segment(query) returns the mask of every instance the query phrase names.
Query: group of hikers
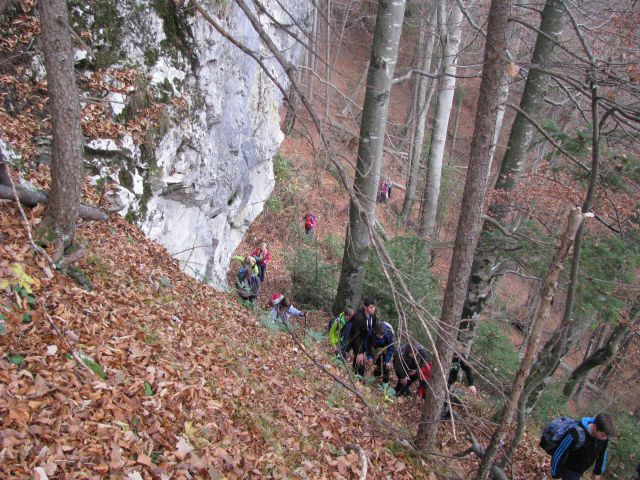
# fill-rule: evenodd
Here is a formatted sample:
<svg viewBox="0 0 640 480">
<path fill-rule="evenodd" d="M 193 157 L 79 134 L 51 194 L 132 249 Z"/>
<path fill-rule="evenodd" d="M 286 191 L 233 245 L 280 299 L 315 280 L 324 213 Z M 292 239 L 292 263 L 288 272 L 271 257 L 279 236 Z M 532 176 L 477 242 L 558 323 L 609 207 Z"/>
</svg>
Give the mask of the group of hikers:
<svg viewBox="0 0 640 480">
<path fill-rule="evenodd" d="M 387 322 L 378 320 L 376 314 L 376 301 L 370 298 L 364 298 L 362 308 L 356 311 L 348 306 L 340 315 L 330 321 L 328 326 L 330 343 L 336 348 L 336 356 L 346 362 L 349 355 L 353 353 L 352 366 L 355 373 L 363 379 L 368 365 L 374 366 L 373 376 L 380 379 L 382 383 L 389 383 L 391 370 L 395 372 L 397 379 L 395 390 L 397 396 L 411 396 L 411 385 L 417 381 L 419 385 L 416 392 L 419 397 L 424 397 L 432 366 L 430 352 L 418 342 L 396 342 L 394 328 Z M 465 359 L 455 354 L 448 377 L 449 388 L 458 380 L 460 370 L 464 371 L 470 393 L 476 394 L 477 390 L 474 384 L 473 372 Z M 445 406 L 442 413 L 442 419 L 449 418 L 450 413 Z"/>
<path fill-rule="evenodd" d="M 240 298 L 253 304 L 258 296 L 261 284 L 265 281 L 267 266 L 271 259 L 271 256 L 266 242 L 262 242 L 250 255 L 244 256 L 233 256 L 232 260 L 241 261 L 241 266 L 236 275 L 235 286 Z"/>
<path fill-rule="evenodd" d="M 389 384 L 392 368 L 396 376 L 395 395 L 399 397 L 413 395 L 411 388 L 414 383 L 418 384 L 415 395 L 420 398 L 425 397 L 432 366 L 431 354 L 427 348 L 415 341 L 396 341 L 394 329 L 388 322 L 378 320 L 376 313 L 376 301 L 365 297 L 359 310 L 348 307 L 328 323 L 328 337 L 338 359 L 346 363 L 350 354 L 353 371 L 363 380 L 368 367 L 373 367 L 372 375 L 385 384 Z M 566 480 L 579 480 L 588 469 L 592 468 L 594 479 L 600 479 L 607 463 L 608 439 L 616 433 L 611 414 L 601 413 L 594 417 L 586 417 L 579 420 L 563 417 L 553 420 L 544 430 L 540 439 L 540 445 L 551 457 L 551 478 Z M 243 263 L 237 274 L 236 289 L 242 299 L 254 303 L 258 295 L 261 283 L 265 281 L 266 268 L 271 258 L 266 242 L 262 242 L 250 255 L 231 257 Z M 469 392 L 476 396 L 477 390 L 474 381 L 473 371 L 466 359 L 460 354 L 461 348 L 457 346 L 449 371 L 447 385 L 449 389 L 458 381 L 461 369 L 465 375 Z M 291 317 L 306 318 L 306 314 L 292 305 L 290 298 L 276 292 L 268 301 L 275 318 L 287 324 Z M 303 217 L 306 234 L 311 234 L 316 225 L 315 215 L 309 213 Z M 447 403 L 442 407 L 441 420 L 448 420 L 452 414 Z M 460 400 L 453 393 L 450 397 L 452 404 L 461 404 Z M 640 464 L 636 476 L 633 480 L 640 480 Z"/>
<path fill-rule="evenodd" d="M 352 354 L 352 369 L 358 375 L 363 377 L 368 364 L 374 366 L 373 376 L 388 384 L 392 367 L 397 378 L 395 390 L 397 396 L 411 396 L 411 385 L 418 381 L 417 396 L 424 398 L 431 371 L 431 355 L 425 347 L 416 342 L 395 342 L 393 326 L 376 318 L 376 302 L 370 298 L 364 298 L 362 307 L 356 311 L 349 307 L 328 323 L 329 342 L 336 348 L 336 356 L 344 361 Z M 616 434 L 611 414 L 601 413 L 594 417 L 586 417 L 579 420 L 563 417 L 553 420 L 544 430 L 540 439 L 540 445 L 551 457 L 551 474 L 553 478 L 565 480 L 578 480 L 591 467 L 595 478 L 599 480 L 606 467 L 608 444 L 608 439 Z M 448 376 L 448 389 L 458 380 L 460 371 L 464 371 L 470 394 L 477 394 L 471 367 L 459 353 L 454 353 Z M 450 418 L 451 413 L 446 403 L 442 408 L 441 421 Z M 461 403 L 455 396 L 451 395 L 452 403 Z M 640 464 L 636 478 L 640 480 Z"/>
</svg>

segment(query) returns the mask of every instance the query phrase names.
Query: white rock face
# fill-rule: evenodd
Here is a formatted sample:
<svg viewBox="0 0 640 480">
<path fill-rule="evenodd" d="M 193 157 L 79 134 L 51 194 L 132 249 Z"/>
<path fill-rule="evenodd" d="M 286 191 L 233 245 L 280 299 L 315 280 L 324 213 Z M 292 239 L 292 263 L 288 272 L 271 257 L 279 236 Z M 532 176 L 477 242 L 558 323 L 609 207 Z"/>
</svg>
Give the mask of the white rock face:
<svg viewBox="0 0 640 480">
<path fill-rule="evenodd" d="M 139 65 L 150 65 L 148 51 L 155 48 L 161 53 L 147 71 L 150 88 L 169 90 L 171 98 L 182 98 L 187 108 L 173 109 L 169 125 L 152 152 L 133 151 L 130 137 L 120 139 L 120 151 L 134 167 L 127 176 L 129 180 L 118 196 L 122 201 L 131 202 L 121 213 L 138 213 L 140 226 L 149 237 L 160 242 L 178 259 L 185 272 L 224 289 L 230 258 L 251 223 L 262 210 L 274 187 L 272 159 L 284 137 L 279 127 L 279 108 L 283 97 L 256 62 L 225 39 L 197 12 L 192 11 L 187 21 L 191 31 L 187 37 L 191 56 L 162 54 L 161 43 L 166 40 L 162 20 L 152 7 L 140 8 L 142 1 L 120 3 L 121 15 L 130 22 L 123 29 L 127 61 Z M 262 52 L 265 63 L 287 89 L 286 75 L 261 43 L 258 35 L 242 11 L 232 1 L 226 12 L 215 15 L 217 2 L 200 2 L 231 35 L 253 51 Z M 293 63 L 302 56 L 303 49 L 262 15 L 260 19 L 283 54 Z M 306 23 L 311 3 L 307 0 L 280 0 L 300 25 Z M 291 18 L 284 13 L 276 0 L 262 0 L 268 11 L 281 22 L 292 26 Z M 136 4 L 138 15 L 143 18 L 134 18 L 132 7 L 128 3 Z M 155 165 L 149 165 L 148 157 L 155 157 Z M 110 178 L 123 178 L 114 171 Z"/>
</svg>

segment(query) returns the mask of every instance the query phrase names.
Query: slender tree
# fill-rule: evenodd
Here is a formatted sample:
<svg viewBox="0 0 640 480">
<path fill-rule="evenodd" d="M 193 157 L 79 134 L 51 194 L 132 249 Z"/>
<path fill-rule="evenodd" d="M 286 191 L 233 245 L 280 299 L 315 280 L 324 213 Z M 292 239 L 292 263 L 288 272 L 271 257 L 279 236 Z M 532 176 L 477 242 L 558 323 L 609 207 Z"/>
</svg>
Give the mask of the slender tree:
<svg viewBox="0 0 640 480">
<path fill-rule="evenodd" d="M 41 35 L 45 61 L 53 135 L 51 170 L 51 186 L 49 200 L 39 232 L 40 238 L 46 242 L 54 244 L 56 248 L 52 257 L 55 261 L 64 254 L 64 249 L 73 243 L 80 201 L 83 175 L 83 139 L 80 121 L 80 107 L 74 72 L 73 54 L 69 31 L 67 7 L 64 0 L 39 1 L 39 8 L 42 31 Z"/>
<path fill-rule="evenodd" d="M 427 165 L 427 176 L 423 198 L 423 207 L 419 230 L 420 236 L 431 237 L 435 227 L 438 197 L 440 192 L 442 166 L 450 116 L 455 92 L 457 64 L 461 41 L 462 27 L 462 12 L 458 4 L 454 2 L 452 8 L 444 50 L 442 62 L 442 69 L 443 75 L 439 89 L 434 124 Z M 438 8 L 445 9 L 445 2 L 441 1 Z"/>
<path fill-rule="evenodd" d="M 482 212 L 486 188 L 491 147 L 495 123 L 499 108 L 499 96 L 502 76 L 507 64 L 506 47 L 511 0 L 492 0 L 490 9 L 482 75 L 470 153 L 470 157 L 450 269 L 445 290 L 436 346 L 437 353 L 442 362 L 435 364 L 423 407 L 416 440 L 418 446 L 429 449 L 434 445 L 439 422 L 439 417 L 447 386 L 447 371 L 442 368 L 450 365 L 453 345 L 464 300 L 467 280 L 471 269 L 471 262 L 480 231 Z"/>
<path fill-rule="evenodd" d="M 355 194 L 350 201 L 349 218 L 340 279 L 333 311 L 338 312 L 343 310 L 345 305 L 357 306 L 361 300 L 366 263 L 369 257 L 369 249 L 371 242 L 369 228 L 375 226 L 375 204 L 383 153 L 383 147 L 392 81 L 396 63 L 405 7 L 405 0 L 390 2 L 379 0 L 378 8 L 361 122 L 355 178 L 353 186 Z"/>
<path fill-rule="evenodd" d="M 415 102 L 417 113 L 413 131 L 414 131 L 409 160 L 410 164 L 407 180 L 406 189 L 401 215 L 402 221 L 406 222 L 410 216 L 414 204 L 420 165 L 422 161 L 425 127 L 433 89 L 428 90 L 429 85 L 433 83 L 432 79 L 420 76 L 417 81 Z M 434 25 L 436 21 L 437 9 L 432 7 L 432 13 L 424 15 L 421 24 L 422 31 L 421 40 L 418 48 L 423 53 L 419 67 L 423 71 L 430 71 L 433 61 L 433 57 L 436 35 L 435 37 Z"/>
</svg>

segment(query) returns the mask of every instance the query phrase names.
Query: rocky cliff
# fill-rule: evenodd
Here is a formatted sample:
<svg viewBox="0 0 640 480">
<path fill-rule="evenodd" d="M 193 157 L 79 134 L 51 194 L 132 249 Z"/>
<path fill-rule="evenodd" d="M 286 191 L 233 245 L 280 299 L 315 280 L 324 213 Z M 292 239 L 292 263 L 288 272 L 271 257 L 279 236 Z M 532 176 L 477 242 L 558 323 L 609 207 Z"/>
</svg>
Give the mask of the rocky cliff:
<svg viewBox="0 0 640 480">
<path fill-rule="evenodd" d="M 179 260 L 184 271 L 223 289 L 231 254 L 240 242 L 249 225 L 261 211 L 274 186 L 272 159 L 284 137 L 279 128 L 282 96 L 255 61 L 225 39 L 194 8 L 192 3 L 167 0 L 125 1 L 101 0 L 93 2 L 78 2 L 71 8 L 75 31 L 92 31 L 92 48 L 78 48 L 75 58 L 79 69 L 83 64 L 116 67 L 121 71 L 137 71 L 131 88 L 116 75 L 101 77 L 110 89 L 108 96 L 113 115 L 124 121 L 142 109 L 162 102 L 162 107 L 151 116 L 152 127 L 139 131 L 131 128 L 114 138 L 95 138 L 86 143 L 95 181 L 115 181 L 119 186 L 109 194 L 124 205 L 121 213 L 139 224 L 147 235 L 161 243 Z M 286 75 L 260 41 L 258 35 L 243 12 L 230 0 L 210 0 L 199 3 L 225 30 L 249 49 L 260 54 L 268 67 L 286 88 Z M 266 0 L 261 3 L 280 26 L 263 14 L 259 18 L 284 55 L 293 63 L 302 56 L 303 48 L 282 31 L 282 24 L 295 29 L 306 24 L 310 3 L 300 0 Z"/>
</svg>

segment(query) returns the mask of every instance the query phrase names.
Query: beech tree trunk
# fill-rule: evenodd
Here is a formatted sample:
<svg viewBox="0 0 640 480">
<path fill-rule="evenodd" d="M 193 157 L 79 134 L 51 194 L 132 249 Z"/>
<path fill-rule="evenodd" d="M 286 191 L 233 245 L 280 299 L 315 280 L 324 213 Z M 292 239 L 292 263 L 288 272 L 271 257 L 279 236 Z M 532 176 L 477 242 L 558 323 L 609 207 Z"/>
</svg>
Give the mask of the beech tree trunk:
<svg viewBox="0 0 640 480">
<path fill-rule="evenodd" d="M 365 268 L 369 255 L 371 240 L 369 230 L 375 226 L 375 207 L 382 160 L 384 140 L 391 87 L 396 63 L 405 7 L 405 0 L 390 2 L 379 0 L 378 9 L 368 73 L 361 123 L 354 187 L 355 197 L 350 200 L 349 218 L 340 279 L 333 310 L 338 314 L 347 306 L 358 307 L 361 301 Z"/>
<path fill-rule="evenodd" d="M 423 198 L 423 206 L 419 230 L 419 235 L 423 237 L 431 237 L 435 227 L 438 197 L 440 189 L 442 166 L 450 116 L 455 92 L 457 64 L 457 60 L 460 48 L 462 29 L 462 12 L 458 4 L 454 2 L 443 54 L 442 65 L 443 78 L 441 80 L 437 101 L 435 118 L 428 159 L 426 183 Z M 444 8 L 443 1 L 438 8 Z"/>
<path fill-rule="evenodd" d="M 536 69 L 535 65 L 546 65 L 552 60 L 555 48 L 554 40 L 558 40 L 562 32 L 563 22 L 562 0 L 547 0 L 541 18 L 540 28 L 531 62 L 534 66 L 529 71 L 520 103 L 520 108 L 533 118 L 540 118 L 545 95 L 548 89 L 548 76 Z M 482 235 L 475 255 L 467 290 L 467 298 L 463 309 L 460 338 L 469 349 L 474 336 L 475 324 L 491 292 L 496 279 L 496 267 L 499 259 L 498 252 L 490 243 L 491 233 L 495 227 L 489 222 L 485 222 Z M 519 175 L 522 170 L 533 135 L 533 127 L 522 114 L 517 113 L 509 137 L 507 149 L 503 157 L 499 174 L 495 189 L 514 190 Z M 493 213 L 502 221 L 504 212 L 493 209 Z"/>
<path fill-rule="evenodd" d="M 446 391 L 448 370 L 452 356 L 452 344 L 455 339 L 461 311 L 463 306 L 467 282 L 471 268 L 471 263 L 481 227 L 482 209 L 485 195 L 494 127 L 499 107 L 499 95 L 501 79 L 506 66 L 506 46 L 511 0 L 492 0 L 489 15 L 482 76 L 476 113 L 474 130 L 470 151 L 470 157 L 450 269 L 445 290 L 436 346 L 437 353 L 442 362 L 435 362 L 431 377 L 430 386 L 427 390 L 417 434 L 416 443 L 421 448 L 429 449 L 433 447 L 439 423 L 439 418 Z"/>
<path fill-rule="evenodd" d="M 568 255 L 573 244 L 576 233 L 583 219 L 579 208 L 573 208 L 570 213 L 566 230 L 557 249 L 542 287 L 539 304 L 533 313 L 530 330 L 527 340 L 525 352 L 514 380 L 511 392 L 503 408 L 498 425 L 487 447 L 478 471 L 477 480 L 484 480 L 488 473 L 499 448 L 505 438 L 517 407 L 519 398 L 523 389 L 525 380 L 528 375 L 536 353 L 541 332 L 549 317 L 551 305 L 557 286 L 560 274 L 563 269 L 563 264 Z"/>
<path fill-rule="evenodd" d="M 69 30 L 67 7 L 64 0 L 39 1 L 42 43 L 44 52 L 53 134 L 51 170 L 51 185 L 49 200 L 39 232 L 40 237 L 47 242 L 65 247 L 73 243 L 80 201 L 83 175 L 83 139 L 80 121 L 80 106 L 74 71 L 73 54 Z M 63 254 L 63 248 L 58 248 L 52 257 L 59 257 Z"/>
<path fill-rule="evenodd" d="M 415 102 L 417 113 L 416 121 L 414 127 L 414 132 L 410 155 L 410 166 L 407 180 L 406 189 L 401 215 L 401 220 L 405 222 L 410 218 L 412 209 L 415 201 L 415 196 L 419 173 L 419 168 L 422 161 L 425 127 L 433 91 L 432 89 L 429 96 L 426 90 L 433 80 L 423 76 L 419 76 L 418 80 L 416 100 Z M 435 32 L 433 29 L 437 16 L 437 9 L 433 8 L 432 14 L 423 17 L 422 27 L 425 31 L 424 33 L 425 37 L 424 42 L 419 48 L 423 55 L 421 63 L 418 68 L 423 71 L 430 71 L 431 67 L 435 43 Z"/>
</svg>

